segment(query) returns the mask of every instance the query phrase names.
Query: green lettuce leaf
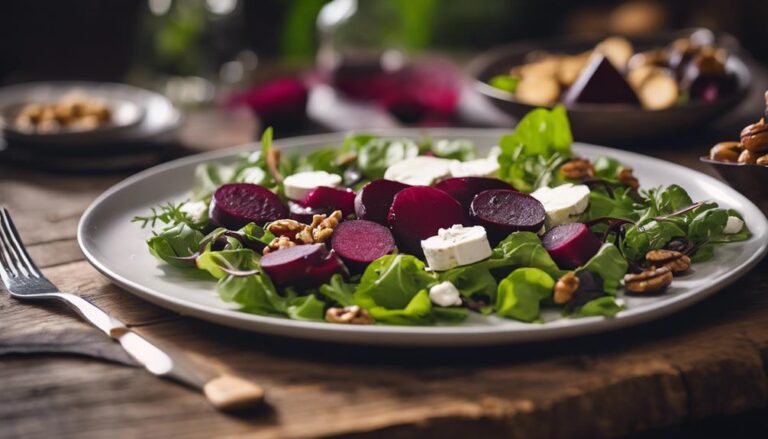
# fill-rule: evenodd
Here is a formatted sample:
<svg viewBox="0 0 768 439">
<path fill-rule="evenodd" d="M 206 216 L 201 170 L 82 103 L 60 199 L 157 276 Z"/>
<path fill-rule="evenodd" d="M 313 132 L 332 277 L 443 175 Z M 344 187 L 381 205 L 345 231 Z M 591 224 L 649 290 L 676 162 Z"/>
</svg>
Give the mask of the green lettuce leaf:
<svg viewBox="0 0 768 439">
<path fill-rule="evenodd" d="M 252 250 L 244 248 L 218 251 L 206 251 L 196 258 L 196 265 L 198 269 L 206 271 L 217 280 L 227 276 L 231 272 L 251 271 L 257 268 L 256 254 Z"/>
<path fill-rule="evenodd" d="M 373 262 L 367 267 L 355 292 L 354 296 L 356 304 L 369 309 L 378 306 L 388 309 L 404 309 L 411 301 L 417 292 L 426 288 L 437 281 L 433 274 L 426 272 L 424 262 L 411 255 L 397 254 L 395 255 L 386 255 Z"/>
<path fill-rule="evenodd" d="M 539 238 L 535 233 L 529 232 L 514 232 L 502 241 L 493 249 L 493 253 L 490 259 L 479 264 L 485 264 L 489 269 L 520 267 L 531 267 L 541 269 L 553 277 L 558 278 L 562 273 L 542 244 Z"/>
<path fill-rule="evenodd" d="M 539 318 L 541 302 L 550 298 L 555 281 L 547 272 L 537 268 L 517 268 L 499 283 L 497 295 L 496 312 L 502 316 L 526 322 L 533 322 Z"/>
<path fill-rule="evenodd" d="M 190 262 L 180 261 L 179 258 L 191 256 L 198 251 L 200 244 L 204 237 L 202 233 L 185 223 L 180 223 L 165 229 L 148 239 L 147 244 L 151 254 L 158 258 L 173 266 L 180 267 L 188 267 Z"/>
<path fill-rule="evenodd" d="M 586 264 L 575 271 L 589 271 L 598 275 L 603 279 L 603 288 L 605 292 L 615 294 L 621 286 L 621 281 L 626 273 L 628 268 L 628 263 L 616 246 L 610 243 L 605 243 L 600 249 Z"/>
<path fill-rule="evenodd" d="M 354 294 L 356 286 L 355 284 L 345 282 L 343 276 L 340 274 L 334 274 L 328 283 L 320 286 L 318 290 L 321 295 L 342 306 L 351 306 L 355 304 L 354 298 Z"/>
<path fill-rule="evenodd" d="M 438 273 L 439 281 L 449 281 L 457 288 L 462 296 L 469 299 L 478 300 L 490 304 L 495 303 L 497 288 L 497 281 L 486 264 L 479 263 L 458 267 L 442 272 Z"/>
<path fill-rule="evenodd" d="M 665 221 L 651 221 L 641 225 L 634 225 L 627 227 L 625 237 L 622 243 L 622 248 L 624 256 L 628 259 L 638 261 L 644 258 L 647 252 L 651 250 L 663 248 L 669 241 L 676 237 L 684 237 L 687 235 L 685 231 L 673 222 Z"/>
<path fill-rule="evenodd" d="M 296 297 L 290 300 L 286 309 L 287 316 L 295 320 L 324 321 L 325 303 L 313 294 L 309 294 L 310 295 Z"/>
<path fill-rule="evenodd" d="M 416 157 L 419 153 L 419 148 L 417 144 L 409 139 L 394 139 L 378 138 L 374 137 L 360 147 L 358 152 L 357 163 L 358 168 L 370 179 L 382 178 L 387 168 L 396 163 L 408 158 Z"/>
<path fill-rule="evenodd" d="M 579 307 L 570 314 L 570 317 L 575 318 L 597 316 L 603 316 L 609 318 L 611 318 L 624 309 L 621 305 L 618 304 L 613 296 L 604 296 L 594 299 Z"/>
<path fill-rule="evenodd" d="M 283 316 L 287 315 L 287 299 L 278 293 L 274 285 L 268 277 L 262 274 L 258 274 L 247 276 L 238 276 L 228 275 L 218 280 L 217 287 L 218 293 L 222 300 L 235 303 L 241 306 L 244 311 L 258 314 Z"/>
</svg>

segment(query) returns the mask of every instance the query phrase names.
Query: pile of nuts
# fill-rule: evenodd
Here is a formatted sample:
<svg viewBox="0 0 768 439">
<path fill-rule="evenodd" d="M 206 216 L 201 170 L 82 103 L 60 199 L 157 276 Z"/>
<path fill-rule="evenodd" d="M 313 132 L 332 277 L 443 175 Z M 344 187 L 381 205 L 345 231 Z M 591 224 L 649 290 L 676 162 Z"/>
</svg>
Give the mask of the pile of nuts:
<svg viewBox="0 0 768 439">
<path fill-rule="evenodd" d="M 304 244 L 326 243 L 332 235 L 334 230 L 339 223 L 342 217 L 342 211 L 338 210 L 333 212 L 330 216 L 322 215 L 314 215 L 312 224 L 307 225 L 292 219 L 283 219 L 275 221 L 266 225 L 266 229 L 276 237 L 264 248 L 263 253 L 266 254 L 272 251 Z"/>
<path fill-rule="evenodd" d="M 32 133 L 50 134 L 64 130 L 77 131 L 83 131 L 92 130 L 111 121 L 112 117 L 112 110 L 100 100 L 79 92 L 73 92 L 62 97 L 59 101 L 51 103 L 30 103 L 24 106 L 15 118 L 14 127 L 20 131 Z"/>
<path fill-rule="evenodd" d="M 768 166 L 768 124 L 766 124 L 765 119 L 761 118 L 758 122 L 747 126 L 741 131 L 740 142 L 732 141 L 720 142 L 711 148 L 709 157 L 711 160 L 729 163 L 756 164 L 764 166 Z M 767 107 L 768 105 L 768 92 L 765 93 Z"/>
<path fill-rule="evenodd" d="M 690 268 L 691 258 L 684 253 L 679 251 L 667 249 L 650 250 L 646 255 L 646 263 L 650 267 L 639 273 L 632 273 L 625 275 L 624 280 L 625 289 L 630 293 L 639 294 L 655 293 L 665 290 L 672 282 L 673 276 L 684 273 Z"/>
</svg>

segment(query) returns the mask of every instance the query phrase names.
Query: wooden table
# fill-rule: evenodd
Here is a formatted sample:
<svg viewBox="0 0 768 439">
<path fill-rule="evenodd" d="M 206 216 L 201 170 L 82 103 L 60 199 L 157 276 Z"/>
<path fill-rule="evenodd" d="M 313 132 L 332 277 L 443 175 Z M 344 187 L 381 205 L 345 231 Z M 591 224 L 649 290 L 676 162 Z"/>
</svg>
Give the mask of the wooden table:
<svg viewBox="0 0 768 439">
<path fill-rule="evenodd" d="M 131 364 L 121 349 L 62 307 L 51 305 L 23 305 L 0 293 L 0 437 L 209 437 L 213 436 L 292 437 L 541 437 L 546 438 L 615 437 L 652 430 L 682 424 L 698 426 L 700 420 L 764 410 L 768 404 L 768 260 L 713 298 L 663 320 L 618 332 L 550 343 L 474 349 L 392 349 L 329 345 L 262 336 L 233 330 L 178 315 L 145 302 L 116 287 L 84 261 L 75 241 L 76 224 L 82 212 L 97 195 L 124 176 L 58 176 L 0 166 L 0 203 L 8 205 L 33 256 L 57 286 L 89 298 L 147 336 L 180 347 L 193 354 L 261 383 L 268 393 L 269 406 L 261 410 L 233 415 L 217 413 L 200 395 L 172 383 L 157 379 Z M 696 159 L 704 147 L 702 139 L 676 140 L 674 150 L 658 145 L 644 152 L 706 171 Z M 767 427 L 759 414 L 748 426 Z"/>
</svg>

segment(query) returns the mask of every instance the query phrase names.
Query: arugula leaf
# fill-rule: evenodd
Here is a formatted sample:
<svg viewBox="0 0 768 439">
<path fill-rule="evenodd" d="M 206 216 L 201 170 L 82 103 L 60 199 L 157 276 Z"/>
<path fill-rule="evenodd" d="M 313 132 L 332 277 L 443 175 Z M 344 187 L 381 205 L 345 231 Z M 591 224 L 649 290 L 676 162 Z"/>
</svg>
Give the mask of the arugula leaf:
<svg viewBox="0 0 768 439">
<path fill-rule="evenodd" d="M 603 191 L 596 188 L 590 191 L 588 208 L 580 217 L 580 222 L 588 222 L 594 219 L 606 217 L 625 219 L 631 221 L 637 221 L 640 216 L 638 210 L 642 206 L 638 206 L 629 194 L 627 189 L 621 188 L 614 190 L 614 197 L 611 197 Z"/>
<path fill-rule="evenodd" d="M 552 110 L 538 108 L 528 113 L 518 124 L 514 132 L 509 135 L 502 136 L 498 143 L 502 151 L 498 159 L 500 167 L 499 176 L 520 190 L 528 192 L 532 191 L 543 181 L 552 180 L 559 164 L 566 158 L 571 156 L 572 137 L 569 123 L 564 107 L 557 106 Z"/>
<path fill-rule="evenodd" d="M 289 318 L 297 320 L 322 321 L 324 320 L 325 303 L 313 294 L 309 294 L 309 295 L 297 297 L 290 300 L 286 309 L 286 313 Z"/>
<path fill-rule="evenodd" d="M 531 267 L 541 269 L 553 277 L 559 277 L 562 273 L 542 244 L 539 238 L 535 233 L 529 232 L 514 232 L 502 241 L 493 249 L 493 253 L 490 259 L 479 264 L 486 264 L 487 267 L 493 269 L 505 267 Z"/>
<path fill-rule="evenodd" d="M 622 242 L 622 250 L 625 257 L 631 260 L 637 261 L 642 259 L 648 251 L 662 248 L 675 237 L 683 237 L 687 236 L 686 232 L 673 222 L 665 221 L 651 221 L 641 225 L 633 225 L 626 228 L 625 238 Z"/>
<path fill-rule="evenodd" d="M 355 304 L 354 295 L 356 285 L 345 282 L 341 274 L 334 274 L 326 285 L 324 284 L 319 287 L 319 293 L 341 306 L 351 306 Z"/>
<path fill-rule="evenodd" d="M 539 318 L 541 302 L 550 297 L 555 283 L 554 279 L 543 270 L 527 267 L 529 268 L 519 268 L 515 270 L 499 283 L 497 295 L 496 311 L 499 315 L 527 322 L 533 322 Z"/>
<path fill-rule="evenodd" d="M 621 281 L 626 273 L 628 268 L 628 264 L 616 246 L 610 243 L 605 243 L 599 250 L 588 262 L 581 267 L 577 268 L 575 272 L 584 271 L 589 271 L 600 276 L 603 281 L 603 289 L 605 292 L 615 294 L 621 285 Z"/>
<path fill-rule="evenodd" d="M 400 325 L 422 325 L 432 323 L 434 320 L 431 314 L 433 308 L 426 289 L 423 289 L 416 292 L 409 302 L 405 306 L 400 309 L 391 309 L 381 306 L 374 306 L 367 308 L 372 317 L 377 321 L 385 323 Z"/>
<path fill-rule="evenodd" d="M 220 297 L 226 302 L 231 302 L 239 304 L 244 311 L 258 314 L 271 315 L 286 315 L 288 305 L 286 299 L 279 295 L 274 285 L 266 275 L 260 274 L 246 276 L 240 276 L 228 275 L 219 279 L 217 286 L 217 290 Z"/>
<path fill-rule="evenodd" d="M 616 314 L 625 308 L 617 303 L 614 297 L 610 296 L 603 296 L 592 300 L 574 310 L 569 316 L 573 318 L 577 318 L 595 316 L 603 316 L 609 318 L 613 318 Z"/>
<path fill-rule="evenodd" d="M 360 147 L 358 152 L 357 163 L 358 168 L 370 179 L 382 178 L 387 168 L 396 163 L 408 158 L 416 157 L 419 153 L 419 148 L 417 144 L 409 139 L 397 139 L 373 138 Z"/>
<path fill-rule="evenodd" d="M 245 248 L 216 251 L 206 251 L 197 257 L 195 262 L 198 269 L 206 271 L 212 276 L 217 279 L 225 277 L 232 272 L 241 272 L 253 270 L 257 268 L 256 254 L 252 250 Z"/>
<path fill-rule="evenodd" d="M 179 258 L 189 257 L 196 253 L 203 238 L 203 234 L 199 231 L 182 222 L 166 229 L 148 239 L 147 244 L 151 254 L 158 258 L 173 266 L 180 267 L 189 267 L 189 262 L 180 260 Z"/>
<path fill-rule="evenodd" d="M 468 140 L 462 139 L 450 140 L 445 139 L 432 143 L 431 150 L 437 157 L 449 159 L 454 159 L 462 161 L 472 160 L 476 158 L 476 149 L 474 143 Z"/>
<path fill-rule="evenodd" d="M 495 303 L 497 288 L 497 282 L 495 278 L 489 270 L 487 264 L 479 263 L 458 267 L 442 272 L 438 273 L 439 281 L 449 281 L 457 288 L 462 296 L 469 299 L 483 301 L 490 304 Z"/>
<path fill-rule="evenodd" d="M 394 255 L 386 255 L 372 262 L 363 273 L 360 283 L 354 294 L 355 303 L 364 308 L 371 309 L 375 307 L 382 307 L 388 309 L 404 309 L 412 300 L 418 291 L 426 289 L 437 280 L 433 274 L 426 272 L 424 262 L 411 255 L 396 254 Z"/>
</svg>

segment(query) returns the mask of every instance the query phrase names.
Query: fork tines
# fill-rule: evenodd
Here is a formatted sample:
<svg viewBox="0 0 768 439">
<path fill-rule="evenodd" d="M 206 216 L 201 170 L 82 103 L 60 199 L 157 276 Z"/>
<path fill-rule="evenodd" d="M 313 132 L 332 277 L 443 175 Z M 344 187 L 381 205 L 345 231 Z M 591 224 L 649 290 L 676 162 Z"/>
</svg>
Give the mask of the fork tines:
<svg viewBox="0 0 768 439">
<path fill-rule="evenodd" d="M 0 207 L 0 268 L 1 266 L 0 275 L 7 284 L 7 277 L 16 277 L 20 276 L 41 278 L 41 274 L 31 259 L 22 243 L 21 239 L 6 207 Z"/>
</svg>

